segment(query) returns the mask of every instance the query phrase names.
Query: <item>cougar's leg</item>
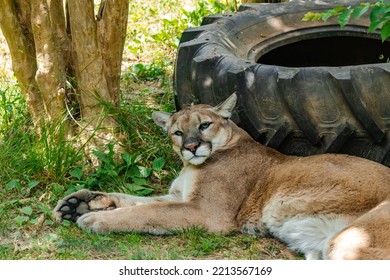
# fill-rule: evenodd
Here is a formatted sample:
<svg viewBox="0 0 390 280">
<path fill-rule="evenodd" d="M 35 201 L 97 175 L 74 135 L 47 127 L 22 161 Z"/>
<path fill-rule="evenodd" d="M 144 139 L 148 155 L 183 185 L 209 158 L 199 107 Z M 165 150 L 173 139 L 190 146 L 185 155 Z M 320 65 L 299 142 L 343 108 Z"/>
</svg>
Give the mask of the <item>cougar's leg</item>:
<svg viewBox="0 0 390 280">
<path fill-rule="evenodd" d="M 87 213 L 91 212 L 111 210 L 118 208 L 129 207 L 136 205 L 161 201 L 166 201 L 177 200 L 178 198 L 172 195 L 149 197 L 141 197 L 128 195 L 120 193 L 113 193 L 95 192 L 84 189 L 66 196 L 58 202 L 53 212 L 54 215 L 58 221 L 67 220 L 75 222 L 81 216 Z"/>
<path fill-rule="evenodd" d="M 345 229 L 336 235 L 330 242 L 328 252 L 328 257 L 331 259 L 383 259 L 390 260 L 390 200 L 386 200 L 371 210 L 361 216 Z"/>
<path fill-rule="evenodd" d="M 110 211 L 94 212 L 88 213 L 80 217 L 77 222 L 80 227 L 87 230 L 103 233 L 112 232 L 139 232 L 155 234 L 169 234 L 178 230 L 181 230 L 195 226 L 200 227 L 212 232 L 228 232 L 236 229 L 234 223 L 220 213 L 213 211 L 208 211 L 203 209 L 191 202 L 162 202 L 157 203 L 138 205 L 133 207 L 117 209 Z"/>
</svg>

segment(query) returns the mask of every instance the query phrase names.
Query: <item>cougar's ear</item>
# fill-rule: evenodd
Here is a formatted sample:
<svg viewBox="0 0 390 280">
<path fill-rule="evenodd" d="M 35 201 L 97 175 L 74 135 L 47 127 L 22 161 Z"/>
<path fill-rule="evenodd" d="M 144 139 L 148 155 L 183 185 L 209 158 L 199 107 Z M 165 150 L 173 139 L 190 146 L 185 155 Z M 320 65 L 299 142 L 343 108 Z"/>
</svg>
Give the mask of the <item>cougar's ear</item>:
<svg viewBox="0 0 390 280">
<path fill-rule="evenodd" d="M 231 116 L 234 108 L 235 108 L 237 101 L 237 97 L 236 93 L 234 93 L 222 103 L 219 105 L 215 107 L 219 115 L 226 119 L 229 119 Z"/>
<path fill-rule="evenodd" d="M 152 113 L 152 118 L 157 125 L 161 127 L 166 131 L 167 131 L 167 125 L 170 118 L 172 114 L 164 112 L 158 111 Z"/>
</svg>

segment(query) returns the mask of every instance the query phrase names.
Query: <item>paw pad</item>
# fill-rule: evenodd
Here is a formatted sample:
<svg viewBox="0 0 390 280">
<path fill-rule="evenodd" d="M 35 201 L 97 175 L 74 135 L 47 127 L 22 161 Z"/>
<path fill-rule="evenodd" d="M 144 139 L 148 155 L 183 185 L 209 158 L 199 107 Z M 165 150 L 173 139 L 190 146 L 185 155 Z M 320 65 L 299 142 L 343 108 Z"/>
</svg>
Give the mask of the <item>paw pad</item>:
<svg viewBox="0 0 390 280">
<path fill-rule="evenodd" d="M 62 213 L 61 214 L 62 219 L 67 220 L 74 222 L 76 222 L 79 217 L 84 214 L 90 211 L 88 206 L 87 203 L 74 197 L 72 197 L 67 200 L 63 201 L 63 205 L 59 208 L 58 212 Z"/>
</svg>

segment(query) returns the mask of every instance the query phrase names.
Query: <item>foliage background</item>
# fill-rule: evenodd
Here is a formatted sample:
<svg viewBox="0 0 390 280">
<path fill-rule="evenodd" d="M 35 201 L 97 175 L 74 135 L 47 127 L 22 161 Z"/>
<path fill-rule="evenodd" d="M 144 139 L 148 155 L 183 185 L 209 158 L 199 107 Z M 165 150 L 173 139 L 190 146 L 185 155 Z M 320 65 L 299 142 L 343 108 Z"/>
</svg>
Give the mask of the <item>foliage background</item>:
<svg viewBox="0 0 390 280">
<path fill-rule="evenodd" d="M 337 17 L 339 23 L 342 28 L 352 19 L 359 19 L 363 15 L 367 13 L 369 14 L 370 24 L 368 28 L 368 32 L 372 32 L 378 29 L 380 30 L 381 38 L 383 42 L 390 37 L 390 2 L 388 1 L 379 0 L 373 3 L 369 2 L 363 2 L 356 6 L 337 6 L 332 9 L 322 12 L 311 12 L 307 13 L 303 19 L 303 21 L 315 20 L 321 20 L 326 21 L 332 17 Z"/>
</svg>

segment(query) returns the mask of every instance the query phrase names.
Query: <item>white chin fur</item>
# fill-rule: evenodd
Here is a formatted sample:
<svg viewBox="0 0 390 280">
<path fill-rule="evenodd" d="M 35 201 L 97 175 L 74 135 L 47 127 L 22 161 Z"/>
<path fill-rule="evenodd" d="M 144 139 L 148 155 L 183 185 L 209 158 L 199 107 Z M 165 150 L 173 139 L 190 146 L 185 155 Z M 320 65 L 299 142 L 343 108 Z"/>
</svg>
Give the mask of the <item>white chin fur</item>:
<svg viewBox="0 0 390 280">
<path fill-rule="evenodd" d="M 194 156 L 193 158 L 189 160 L 190 163 L 194 165 L 200 165 L 204 163 L 207 158 L 205 157 L 200 157 Z"/>
<path fill-rule="evenodd" d="M 196 151 L 195 155 L 191 152 L 187 150 L 182 150 L 182 155 L 184 159 L 185 160 L 190 163 L 194 165 L 199 165 L 205 162 L 206 159 L 211 155 L 211 151 L 210 148 L 206 145 L 201 145 Z"/>
</svg>

